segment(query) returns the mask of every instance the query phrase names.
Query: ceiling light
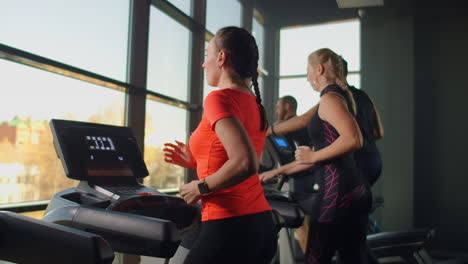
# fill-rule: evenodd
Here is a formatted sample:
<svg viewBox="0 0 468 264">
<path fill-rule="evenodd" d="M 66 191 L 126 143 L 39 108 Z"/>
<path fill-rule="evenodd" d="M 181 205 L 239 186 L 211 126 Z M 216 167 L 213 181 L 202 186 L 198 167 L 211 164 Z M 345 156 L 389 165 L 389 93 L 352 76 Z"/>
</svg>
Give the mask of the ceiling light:
<svg viewBox="0 0 468 264">
<path fill-rule="evenodd" d="M 383 6 L 384 4 L 384 0 L 336 0 L 339 8 L 357 8 L 362 7 L 379 6 Z"/>
</svg>

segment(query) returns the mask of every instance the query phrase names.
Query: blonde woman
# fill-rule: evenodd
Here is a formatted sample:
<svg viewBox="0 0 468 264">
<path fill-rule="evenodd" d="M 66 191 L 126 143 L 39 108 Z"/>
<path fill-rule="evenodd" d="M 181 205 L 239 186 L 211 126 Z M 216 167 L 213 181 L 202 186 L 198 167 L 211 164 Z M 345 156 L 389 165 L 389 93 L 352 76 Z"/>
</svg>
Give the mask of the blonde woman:
<svg viewBox="0 0 468 264">
<path fill-rule="evenodd" d="M 342 263 L 367 263 L 366 250 L 366 231 L 368 215 L 371 203 L 371 196 L 369 186 L 354 161 L 353 151 L 362 147 L 362 135 L 354 117 L 355 105 L 352 95 L 347 88 L 342 61 L 338 55 L 331 50 L 324 48 L 311 53 L 308 58 L 307 79 L 315 91 L 319 92 L 321 96 L 319 104 L 304 115 L 311 141 L 311 146 L 299 146 L 295 154 L 296 160 L 277 169 L 261 174 L 259 179 L 266 181 L 280 174 L 292 174 L 313 167 L 320 187 L 319 192 L 319 202 L 316 209 L 317 219 L 310 219 L 306 253 L 306 263 L 330 263 L 335 251 L 339 252 Z"/>
</svg>

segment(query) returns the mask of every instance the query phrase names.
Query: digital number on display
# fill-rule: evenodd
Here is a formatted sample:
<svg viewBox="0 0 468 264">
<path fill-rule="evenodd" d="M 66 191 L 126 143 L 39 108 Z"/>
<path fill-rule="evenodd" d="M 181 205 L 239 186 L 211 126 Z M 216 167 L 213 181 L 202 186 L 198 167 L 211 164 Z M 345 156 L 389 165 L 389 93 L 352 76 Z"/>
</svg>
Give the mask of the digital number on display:
<svg viewBox="0 0 468 264">
<path fill-rule="evenodd" d="M 110 137 L 92 136 L 86 136 L 86 141 L 89 149 L 92 150 L 116 151 L 113 141 Z"/>
</svg>

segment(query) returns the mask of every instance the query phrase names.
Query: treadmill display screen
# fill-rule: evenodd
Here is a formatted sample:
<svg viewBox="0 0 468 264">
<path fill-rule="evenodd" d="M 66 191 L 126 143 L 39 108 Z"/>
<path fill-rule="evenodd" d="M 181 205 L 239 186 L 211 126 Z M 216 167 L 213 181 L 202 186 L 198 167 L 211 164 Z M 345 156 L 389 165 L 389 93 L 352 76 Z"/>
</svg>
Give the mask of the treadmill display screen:
<svg viewBox="0 0 468 264">
<path fill-rule="evenodd" d="M 284 138 L 280 138 L 276 137 L 274 139 L 276 144 L 280 147 L 287 148 L 289 146 L 287 142 Z"/>
<path fill-rule="evenodd" d="M 138 146 L 130 128 L 126 127 L 113 126 L 64 120 L 51 120 L 51 127 L 54 138 L 54 143 L 57 153 L 63 164 L 63 166 L 68 177 L 74 179 L 106 182 L 105 178 L 140 178 L 148 175 L 147 169 Z"/>
<path fill-rule="evenodd" d="M 115 148 L 114 141 L 111 137 L 101 136 L 86 136 L 85 139 L 88 149 L 88 159 L 85 165 L 88 176 L 134 176 L 129 163 L 125 157 L 125 153 L 122 153 Z"/>
<path fill-rule="evenodd" d="M 112 138 L 108 137 L 92 136 L 86 136 L 86 140 L 88 147 L 90 150 L 94 150 L 115 151 L 114 143 L 113 142 Z"/>
</svg>

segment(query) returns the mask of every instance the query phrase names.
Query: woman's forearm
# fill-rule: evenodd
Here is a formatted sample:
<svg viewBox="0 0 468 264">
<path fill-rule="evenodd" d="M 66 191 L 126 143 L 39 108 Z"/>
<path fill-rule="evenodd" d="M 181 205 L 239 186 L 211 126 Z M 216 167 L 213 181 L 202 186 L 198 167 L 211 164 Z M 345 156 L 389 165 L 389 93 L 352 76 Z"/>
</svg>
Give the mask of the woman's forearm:
<svg viewBox="0 0 468 264">
<path fill-rule="evenodd" d="M 288 175 L 300 172 L 308 169 L 312 167 L 313 167 L 314 164 L 301 164 L 296 161 L 293 161 L 274 170 L 275 174 L 278 175 L 282 174 L 287 175 Z"/>
<path fill-rule="evenodd" d="M 318 107 L 318 105 L 316 105 L 308 111 L 302 115 L 294 117 L 288 120 L 283 121 L 271 127 L 270 128 L 267 133 L 269 134 L 273 134 L 273 133 L 282 135 L 290 132 L 299 130 L 305 128 L 312 117 L 316 112 Z"/>
<path fill-rule="evenodd" d="M 318 151 L 313 152 L 312 158 L 310 161 L 311 163 L 315 163 L 333 158 L 362 147 L 362 140 L 358 136 L 354 137 L 347 137 L 339 136 L 333 143 L 326 147 Z"/>
<path fill-rule="evenodd" d="M 307 124 L 301 116 L 297 116 L 287 120 L 283 121 L 277 124 L 271 126 L 269 130 L 269 134 L 277 134 L 281 135 L 304 128 Z"/>
<path fill-rule="evenodd" d="M 222 165 L 222 166 L 219 170 L 205 178 L 205 181 L 211 191 L 215 191 L 220 190 L 231 187 L 240 183 L 248 178 L 253 175 L 257 174 L 258 163 L 252 164 L 252 162 L 247 160 L 243 161 L 238 161 L 230 159 Z"/>
</svg>

